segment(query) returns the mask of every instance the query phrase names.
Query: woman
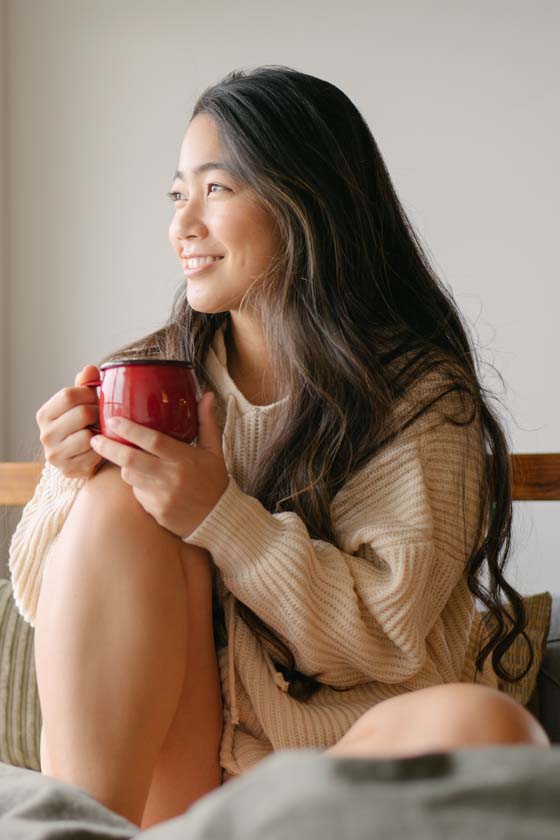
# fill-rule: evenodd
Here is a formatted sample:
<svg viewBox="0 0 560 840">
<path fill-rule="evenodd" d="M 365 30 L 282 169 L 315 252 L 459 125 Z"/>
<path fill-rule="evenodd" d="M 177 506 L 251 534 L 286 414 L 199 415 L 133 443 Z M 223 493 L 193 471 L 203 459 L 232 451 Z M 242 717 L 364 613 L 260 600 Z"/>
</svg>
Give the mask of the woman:
<svg viewBox="0 0 560 840">
<path fill-rule="evenodd" d="M 502 665 L 503 655 L 525 627 L 523 601 L 502 575 L 510 538 L 511 503 L 508 450 L 503 432 L 478 379 L 476 357 L 454 302 L 435 277 L 393 189 L 375 140 L 355 106 L 338 88 L 322 80 L 284 67 L 261 67 L 249 73 L 235 72 L 201 94 L 188 125 L 170 194 L 175 210 L 168 235 L 187 278 L 165 327 L 107 357 L 190 358 L 200 386 L 198 446 L 192 447 L 127 421 L 118 432 L 138 449 L 93 434 L 88 428 L 98 417 L 96 394 L 82 384 L 99 373 L 90 365 L 39 409 L 37 418 L 47 463 L 34 497 L 25 509 L 11 546 L 10 565 L 17 607 L 35 628 L 37 676 L 44 724 L 41 741 L 41 770 L 87 789 L 99 801 L 144 827 L 182 812 L 199 797 L 281 747 L 318 747 L 332 754 L 394 755 L 498 742 L 549 743 L 538 723 L 520 706 L 496 690 L 496 676 L 516 680 Z M 483 640 L 473 633 L 476 595 L 489 610 Z"/>
</svg>

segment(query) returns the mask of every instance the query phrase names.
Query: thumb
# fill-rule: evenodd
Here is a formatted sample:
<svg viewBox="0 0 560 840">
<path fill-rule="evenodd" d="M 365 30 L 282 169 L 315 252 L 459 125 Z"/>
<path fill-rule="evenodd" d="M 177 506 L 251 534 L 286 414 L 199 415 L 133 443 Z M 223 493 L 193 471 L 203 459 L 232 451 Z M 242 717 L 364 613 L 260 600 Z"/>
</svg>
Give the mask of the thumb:
<svg viewBox="0 0 560 840">
<path fill-rule="evenodd" d="M 75 386 L 79 386 L 86 382 L 91 380 L 95 380 L 99 379 L 100 372 L 98 368 L 94 365 L 86 365 L 75 377 Z"/>
<path fill-rule="evenodd" d="M 215 413 L 215 395 L 211 390 L 202 395 L 198 403 L 198 426 L 197 447 L 201 447 L 217 454 L 222 455 L 222 434 L 217 421 Z"/>
</svg>

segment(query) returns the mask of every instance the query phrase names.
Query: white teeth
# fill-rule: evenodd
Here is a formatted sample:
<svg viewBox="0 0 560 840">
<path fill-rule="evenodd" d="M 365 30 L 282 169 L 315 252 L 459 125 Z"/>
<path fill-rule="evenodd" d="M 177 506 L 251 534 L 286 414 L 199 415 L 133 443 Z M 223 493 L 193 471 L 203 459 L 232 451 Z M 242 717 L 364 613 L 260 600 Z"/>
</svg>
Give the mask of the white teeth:
<svg viewBox="0 0 560 840">
<path fill-rule="evenodd" d="M 201 266 L 212 262 L 221 259 L 221 257 L 213 257 L 210 256 L 206 257 L 201 257 L 189 258 L 185 261 L 188 268 L 196 268 Z"/>
</svg>

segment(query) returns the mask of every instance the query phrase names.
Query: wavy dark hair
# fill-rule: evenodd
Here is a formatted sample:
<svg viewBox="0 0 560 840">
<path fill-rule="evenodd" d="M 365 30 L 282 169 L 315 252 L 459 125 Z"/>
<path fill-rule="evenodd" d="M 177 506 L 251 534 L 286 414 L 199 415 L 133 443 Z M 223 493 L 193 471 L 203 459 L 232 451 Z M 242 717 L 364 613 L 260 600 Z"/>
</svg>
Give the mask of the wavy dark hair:
<svg viewBox="0 0 560 840">
<path fill-rule="evenodd" d="M 275 219 L 284 247 L 263 278 L 254 281 L 241 303 L 259 314 L 281 393 L 290 396 L 245 490 L 272 512 L 293 511 L 303 520 L 311 537 L 336 543 L 330 507 L 334 494 L 363 465 L 436 402 L 433 396 L 397 425 L 391 421 L 396 401 L 437 367 L 447 371 L 440 398 L 456 390 L 472 407 L 462 425 L 479 421 L 487 457 L 482 478 L 480 525 L 465 568 L 469 589 L 486 608 L 476 662 L 477 673 L 491 653 L 494 670 L 503 681 L 516 682 L 529 671 L 534 657 L 523 599 L 503 577 L 510 546 L 512 512 L 510 458 L 506 436 L 492 404 L 494 396 L 481 385 L 480 360 L 452 295 L 440 282 L 398 198 L 374 137 L 352 100 L 331 83 L 284 66 L 261 66 L 251 71 L 235 70 L 200 95 L 189 120 L 200 114 L 211 115 L 237 178 L 251 187 Z M 203 364 L 214 334 L 230 313 L 208 314 L 191 309 L 183 282 L 167 323 L 157 331 L 114 352 L 104 359 L 150 356 L 190 359 L 202 387 L 212 387 Z M 305 701 L 321 686 L 315 676 L 298 672 L 292 652 L 251 609 L 238 602 L 238 612 L 259 637 L 290 684 L 289 694 Z M 520 674 L 509 673 L 501 659 L 521 633 L 526 642 L 530 660 Z"/>
</svg>

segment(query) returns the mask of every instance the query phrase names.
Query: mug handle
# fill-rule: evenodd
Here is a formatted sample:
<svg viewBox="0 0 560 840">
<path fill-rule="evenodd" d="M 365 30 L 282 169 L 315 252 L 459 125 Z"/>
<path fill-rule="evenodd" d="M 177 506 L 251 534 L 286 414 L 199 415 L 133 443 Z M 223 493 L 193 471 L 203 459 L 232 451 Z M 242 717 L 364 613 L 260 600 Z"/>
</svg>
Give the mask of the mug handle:
<svg viewBox="0 0 560 840">
<path fill-rule="evenodd" d="M 94 387 L 100 387 L 102 383 L 101 384 L 101 380 L 97 379 L 98 380 L 89 380 L 85 383 L 81 383 L 81 386 Z M 96 434 L 102 434 L 102 431 L 100 427 L 94 424 L 85 427 Z"/>
</svg>

